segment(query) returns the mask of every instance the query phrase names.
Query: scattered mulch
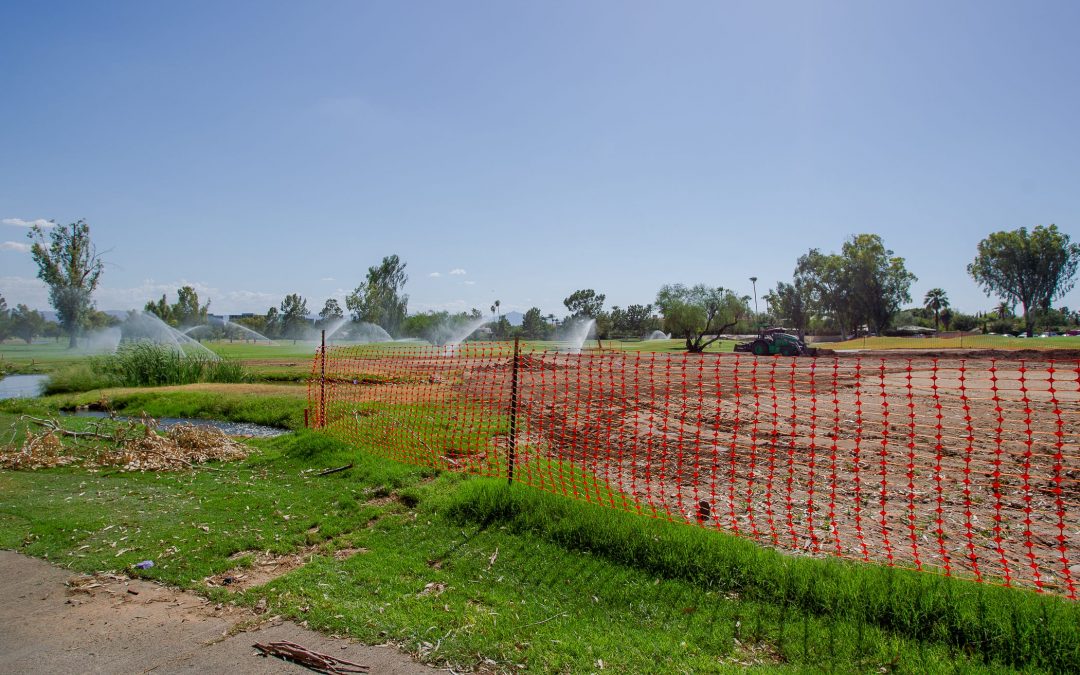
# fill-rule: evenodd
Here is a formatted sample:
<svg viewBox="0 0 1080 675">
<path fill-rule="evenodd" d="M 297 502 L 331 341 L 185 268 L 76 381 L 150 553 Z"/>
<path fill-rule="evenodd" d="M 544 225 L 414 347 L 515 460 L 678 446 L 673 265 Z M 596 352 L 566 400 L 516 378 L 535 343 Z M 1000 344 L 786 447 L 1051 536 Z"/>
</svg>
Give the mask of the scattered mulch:
<svg viewBox="0 0 1080 675">
<path fill-rule="evenodd" d="M 205 578 L 202 582 L 209 587 L 224 587 L 237 592 L 267 583 L 308 563 L 317 551 L 317 547 L 311 546 L 294 553 L 278 555 L 265 551 L 242 551 L 230 556 L 230 560 L 238 561 L 249 556 L 253 557 L 250 566 L 232 568 L 222 573 Z"/>
<path fill-rule="evenodd" d="M 153 420 L 127 423 L 108 433 L 92 432 L 76 432 L 64 429 L 56 420 L 32 420 L 45 428 L 41 431 L 28 430 L 20 448 L 0 449 L 0 469 L 19 470 L 32 470 L 72 465 L 93 468 L 113 467 L 123 471 L 169 471 L 190 468 L 212 461 L 237 461 L 248 457 L 249 448 L 215 428 L 182 424 L 174 426 L 164 433 L 159 433 Z"/>
<path fill-rule="evenodd" d="M 252 558 L 250 566 L 238 566 L 221 573 L 203 579 L 203 583 L 208 587 L 221 587 L 237 592 L 265 584 L 309 563 L 314 556 L 326 554 L 325 544 L 306 547 L 294 553 L 278 555 L 265 551 L 241 551 L 230 556 L 230 560 L 239 561 L 249 556 Z M 366 548 L 346 547 L 334 550 L 332 555 L 336 561 L 346 560 L 354 555 L 368 552 Z"/>
</svg>

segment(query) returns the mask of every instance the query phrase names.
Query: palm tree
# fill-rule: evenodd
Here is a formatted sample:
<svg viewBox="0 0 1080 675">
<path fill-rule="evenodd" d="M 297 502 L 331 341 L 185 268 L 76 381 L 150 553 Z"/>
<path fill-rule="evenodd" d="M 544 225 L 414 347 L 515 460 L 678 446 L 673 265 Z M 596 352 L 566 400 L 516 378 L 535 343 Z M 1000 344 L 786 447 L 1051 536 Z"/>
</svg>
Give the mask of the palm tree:
<svg viewBox="0 0 1080 675">
<path fill-rule="evenodd" d="M 496 311 L 498 311 L 501 305 L 501 301 L 497 299 L 494 301 L 494 305 L 496 309 Z M 501 311 L 499 314 L 500 318 L 501 316 Z"/>
<path fill-rule="evenodd" d="M 997 313 L 999 319 L 1004 319 L 1013 315 L 1013 305 L 1011 305 L 1006 302 L 1000 302 L 996 307 L 994 311 Z"/>
<path fill-rule="evenodd" d="M 924 300 L 924 307 L 934 313 L 935 325 L 935 331 L 938 330 L 941 310 L 950 307 L 949 302 L 945 291 L 940 288 L 933 288 L 926 293 Z"/>
</svg>

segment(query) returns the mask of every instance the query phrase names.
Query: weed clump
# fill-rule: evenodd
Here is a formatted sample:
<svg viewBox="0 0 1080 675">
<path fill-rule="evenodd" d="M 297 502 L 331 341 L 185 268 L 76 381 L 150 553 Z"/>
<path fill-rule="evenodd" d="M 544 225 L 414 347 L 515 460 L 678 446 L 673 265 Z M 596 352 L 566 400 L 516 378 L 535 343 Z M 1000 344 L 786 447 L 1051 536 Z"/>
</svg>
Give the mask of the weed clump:
<svg viewBox="0 0 1080 675">
<path fill-rule="evenodd" d="M 111 387 L 146 387 L 190 384 L 199 382 L 222 383 L 248 382 L 251 378 L 240 363 L 232 360 L 211 358 L 206 356 L 186 354 L 166 346 L 147 342 L 137 342 L 121 346 L 115 354 L 93 358 L 53 375 L 45 389 L 50 394 L 85 391 Z"/>
</svg>

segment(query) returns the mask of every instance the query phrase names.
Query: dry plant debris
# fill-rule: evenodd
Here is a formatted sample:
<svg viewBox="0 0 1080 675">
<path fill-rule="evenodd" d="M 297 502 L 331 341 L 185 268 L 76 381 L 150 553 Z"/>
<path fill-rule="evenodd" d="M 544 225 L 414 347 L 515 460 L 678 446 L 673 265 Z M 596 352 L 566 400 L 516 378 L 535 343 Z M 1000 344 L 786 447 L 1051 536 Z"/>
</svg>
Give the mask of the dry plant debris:
<svg viewBox="0 0 1080 675">
<path fill-rule="evenodd" d="M 317 672 L 330 674 L 345 673 L 368 673 L 370 670 L 369 666 L 362 665 L 310 650 L 298 644 L 286 641 L 278 641 L 264 644 L 256 643 L 252 646 L 266 656 L 274 656 L 297 663 Z"/>
<path fill-rule="evenodd" d="M 20 448 L 0 448 L 0 469 L 31 470 L 71 465 L 87 467 L 113 467 L 123 471 L 166 471 L 193 468 L 211 461 L 237 461 L 247 457 L 249 448 L 215 428 L 180 423 L 161 433 L 157 432 L 157 422 L 149 417 L 108 427 L 98 424 L 88 431 L 75 431 L 64 428 L 58 420 L 23 416 L 23 420 L 42 429 L 36 432 L 28 428 Z"/>
</svg>

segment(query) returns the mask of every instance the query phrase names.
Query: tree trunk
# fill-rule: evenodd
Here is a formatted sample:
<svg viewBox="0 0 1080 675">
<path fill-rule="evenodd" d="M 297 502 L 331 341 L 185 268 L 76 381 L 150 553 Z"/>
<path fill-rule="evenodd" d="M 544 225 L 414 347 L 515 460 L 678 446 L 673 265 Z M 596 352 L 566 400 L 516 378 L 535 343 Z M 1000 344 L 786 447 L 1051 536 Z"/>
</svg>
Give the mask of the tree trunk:
<svg viewBox="0 0 1080 675">
<path fill-rule="evenodd" d="M 69 344 L 68 349 L 73 350 L 77 348 L 78 344 L 76 332 L 73 329 L 69 334 Z"/>
</svg>

